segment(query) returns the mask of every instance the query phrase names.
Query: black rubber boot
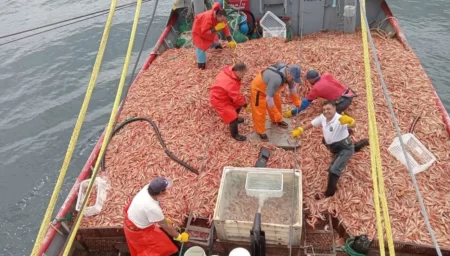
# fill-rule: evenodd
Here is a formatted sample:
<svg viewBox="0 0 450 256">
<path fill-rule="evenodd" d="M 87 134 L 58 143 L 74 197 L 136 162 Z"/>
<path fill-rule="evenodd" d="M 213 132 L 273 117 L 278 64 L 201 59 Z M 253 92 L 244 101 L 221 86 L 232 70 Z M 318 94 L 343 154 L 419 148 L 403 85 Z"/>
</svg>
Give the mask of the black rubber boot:
<svg viewBox="0 0 450 256">
<path fill-rule="evenodd" d="M 222 45 L 218 44 L 220 45 L 215 46 L 215 49 L 223 49 Z"/>
<path fill-rule="evenodd" d="M 245 121 L 245 119 L 243 118 L 238 118 L 237 120 L 238 124 L 244 123 Z"/>
<path fill-rule="evenodd" d="M 363 139 L 359 141 L 354 144 L 355 150 L 355 152 L 359 152 L 360 151 L 365 147 L 369 145 L 369 140 L 367 139 Z"/>
<path fill-rule="evenodd" d="M 265 142 L 269 141 L 268 136 L 265 134 L 259 134 L 261 140 Z"/>
<path fill-rule="evenodd" d="M 238 141 L 245 141 L 246 139 L 246 137 L 239 134 L 238 131 L 238 118 L 231 123 L 230 124 L 230 131 L 233 138 Z"/>
<path fill-rule="evenodd" d="M 289 125 L 285 122 L 283 121 L 276 123 L 278 126 L 285 129 L 286 127 L 287 129 Z"/>
<path fill-rule="evenodd" d="M 204 70 L 206 68 L 206 64 L 204 63 L 198 63 L 198 68 Z"/>
</svg>

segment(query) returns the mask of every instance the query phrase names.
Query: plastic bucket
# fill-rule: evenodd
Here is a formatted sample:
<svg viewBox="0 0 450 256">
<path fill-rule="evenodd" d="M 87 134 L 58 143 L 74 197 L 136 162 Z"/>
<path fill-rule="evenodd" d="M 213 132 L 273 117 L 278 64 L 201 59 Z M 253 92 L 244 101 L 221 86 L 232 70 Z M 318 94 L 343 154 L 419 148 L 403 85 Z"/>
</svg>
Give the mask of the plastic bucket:
<svg viewBox="0 0 450 256">
<path fill-rule="evenodd" d="M 200 247 L 198 246 L 194 246 L 190 248 L 184 253 L 184 256 L 206 256 L 206 255 L 205 251 Z"/>
</svg>

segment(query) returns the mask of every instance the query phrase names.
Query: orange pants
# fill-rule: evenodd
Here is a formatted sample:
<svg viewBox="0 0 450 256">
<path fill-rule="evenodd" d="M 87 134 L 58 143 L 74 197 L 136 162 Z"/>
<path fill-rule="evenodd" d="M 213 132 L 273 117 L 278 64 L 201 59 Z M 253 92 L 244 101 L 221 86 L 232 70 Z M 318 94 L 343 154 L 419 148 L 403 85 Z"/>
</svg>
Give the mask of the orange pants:
<svg viewBox="0 0 450 256">
<path fill-rule="evenodd" d="M 281 122 L 283 119 L 281 113 L 282 109 L 281 98 L 279 92 L 283 86 L 278 89 L 273 97 L 275 105 L 271 108 L 267 107 L 266 96 L 265 92 L 267 87 L 264 83 L 262 76 L 262 72 L 260 72 L 251 83 L 251 92 L 252 116 L 254 129 L 256 133 L 261 134 L 265 134 L 266 112 L 269 112 L 269 115 L 272 122 Z"/>
</svg>

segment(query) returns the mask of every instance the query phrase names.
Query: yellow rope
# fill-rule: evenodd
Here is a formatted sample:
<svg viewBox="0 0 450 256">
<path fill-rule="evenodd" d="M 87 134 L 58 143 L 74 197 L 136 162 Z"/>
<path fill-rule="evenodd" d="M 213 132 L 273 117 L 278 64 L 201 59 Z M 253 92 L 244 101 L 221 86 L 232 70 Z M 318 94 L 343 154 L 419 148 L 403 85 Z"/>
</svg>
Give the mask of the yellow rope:
<svg viewBox="0 0 450 256">
<path fill-rule="evenodd" d="M 69 143 L 62 167 L 59 174 L 55 187 L 47 208 L 31 253 L 32 256 L 36 256 L 49 226 L 58 196 L 60 191 L 69 165 L 78 139 L 80 131 L 82 127 L 91 97 L 101 65 L 112 23 L 112 19 L 116 8 L 117 0 L 112 0 L 109 13 L 100 45 L 89 84 L 87 90 L 73 133 Z"/>
<path fill-rule="evenodd" d="M 369 54 L 366 24 L 365 19 L 365 0 L 361 0 L 360 3 L 361 22 L 364 60 L 365 70 L 365 78 L 366 88 L 369 125 L 370 152 L 371 156 L 372 177 L 373 181 L 375 206 L 376 212 L 378 237 L 380 249 L 380 255 L 385 256 L 384 242 L 384 238 L 382 229 L 380 209 L 380 199 L 383 212 L 384 225 L 385 225 L 387 241 L 388 241 L 389 255 L 395 256 L 395 252 L 394 247 L 387 203 L 385 193 L 384 179 L 382 169 L 380 152 L 379 148 L 377 127 L 374 107 L 373 92 L 371 80 L 371 71 Z"/>
<path fill-rule="evenodd" d="M 115 119 L 120 101 L 126 78 L 130 59 L 131 57 L 133 46 L 137 28 L 141 6 L 142 0 L 137 0 L 137 5 L 133 24 L 129 43 L 127 53 L 120 80 L 119 85 L 113 107 L 109 122 L 107 128 L 105 136 L 99 155 L 102 156 L 105 150 L 114 127 Z M 97 175 L 101 161 L 101 157 L 98 157 L 95 165 L 89 185 L 88 189 L 86 192 L 86 198 L 79 212 L 80 217 L 77 220 L 72 227 L 72 231 L 62 256 L 67 256 L 69 253 L 74 240 L 81 222 L 84 211 L 87 205 L 92 191 L 94 180 Z"/>
</svg>

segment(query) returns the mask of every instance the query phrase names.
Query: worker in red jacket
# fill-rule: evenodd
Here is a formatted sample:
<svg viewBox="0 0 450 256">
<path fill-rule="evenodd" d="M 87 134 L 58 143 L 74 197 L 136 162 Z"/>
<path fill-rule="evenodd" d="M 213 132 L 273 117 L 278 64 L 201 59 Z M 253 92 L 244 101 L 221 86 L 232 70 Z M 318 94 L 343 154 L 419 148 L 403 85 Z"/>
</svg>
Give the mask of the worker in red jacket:
<svg viewBox="0 0 450 256">
<path fill-rule="evenodd" d="M 232 38 L 229 30 L 226 23 L 226 12 L 223 8 L 222 10 L 219 2 L 215 2 L 212 7 L 212 9 L 196 15 L 194 21 L 192 31 L 192 36 L 194 47 L 196 52 L 198 68 L 202 69 L 206 69 L 206 50 L 210 48 L 222 48 L 217 33 L 223 29 L 225 35 L 228 42 L 228 46 L 233 50 L 236 46 L 236 42 Z"/>
<path fill-rule="evenodd" d="M 294 116 L 304 110 L 309 106 L 312 101 L 318 98 L 322 98 L 329 101 L 333 101 L 336 105 L 336 112 L 340 114 L 350 106 L 352 102 L 353 97 L 356 97 L 356 93 L 351 89 L 347 87 L 338 81 L 335 77 L 328 73 L 324 73 L 321 77 L 318 72 L 314 70 L 307 71 L 306 77 L 309 83 L 313 85 L 311 90 L 302 101 L 300 107 L 289 110 L 283 113 L 283 116 L 288 118 Z"/>
<path fill-rule="evenodd" d="M 214 83 L 210 88 L 210 100 L 213 107 L 217 113 L 226 124 L 229 124 L 230 130 L 232 137 L 238 141 L 245 141 L 246 137 L 239 134 L 238 131 L 238 124 L 244 122 L 244 119 L 237 117 L 242 107 L 246 108 L 247 104 L 244 96 L 240 92 L 241 80 L 247 71 L 246 65 L 242 63 L 238 63 L 233 66 L 225 66 L 217 76 Z"/>
</svg>

